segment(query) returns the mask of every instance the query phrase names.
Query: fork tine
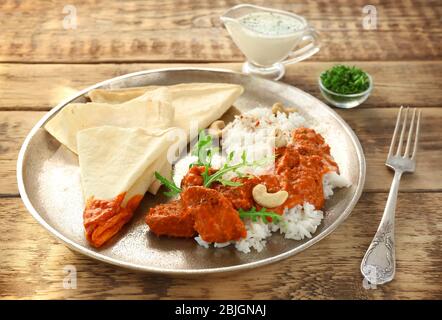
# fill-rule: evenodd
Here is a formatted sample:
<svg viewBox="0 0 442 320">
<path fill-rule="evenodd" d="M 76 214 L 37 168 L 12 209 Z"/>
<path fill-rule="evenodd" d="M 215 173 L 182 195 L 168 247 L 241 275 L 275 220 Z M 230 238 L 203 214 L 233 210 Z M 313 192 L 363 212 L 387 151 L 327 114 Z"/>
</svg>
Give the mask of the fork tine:
<svg viewBox="0 0 442 320">
<path fill-rule="evenodd" d="M 418 113 L 416 128 L 416 134 L 414 142 L 413 153 L 411 159 L 414 160 L 415 158 L 418 144 L 419 132 L 420 128 L 421 110 L 419 110 Z"/>
<path fill-rule="evenodd" d="M 409 109 L 407 106 L 407 109 L 405 111 L 404 119 L 403 121 L 401 133 L 399 140 L 398 146 L 396 154 L 397 157 L 400 153 L 402 148 L 403 139 L 404 137 L 404 133 L 406 128 L 408 113 Z"/>
<path fill-rule="evenodd" d="M 401 106 L 398 113 L 395 127 L 393 135 L 391 142 L 390 148 L 389 151 L 388 156 L 389 158 L 392 154 L 395 143 L 397 132 L 399 127 L 399 123 L 401 118 L 401 115 L 403 107 Z"/>
<path fill-rule="evenodd" d="M 405 150 L 403 158 L 408 157 L 408 155 L 411 143 L 412 137 L 413 128 L 415 119 L 416 109 L 414 107 L 412 117 L 409 129 L 407 141 Z"/>
</svg>

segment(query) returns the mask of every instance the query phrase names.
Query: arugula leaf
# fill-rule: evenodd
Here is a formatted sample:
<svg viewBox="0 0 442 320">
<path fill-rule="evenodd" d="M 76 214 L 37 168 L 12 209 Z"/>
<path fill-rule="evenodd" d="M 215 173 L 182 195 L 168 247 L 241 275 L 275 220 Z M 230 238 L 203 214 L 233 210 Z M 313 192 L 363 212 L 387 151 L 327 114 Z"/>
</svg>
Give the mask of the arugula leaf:
<svg viewBox="0 0 442 320">
<path fill-rule="evenodd" d="M 203 166 L 210 166 L 213 155 L 216 153 L 216 148 L 212 148 L 212 136 L 208 135 L 207 136 L 203 129 L 199 133 L 199 135 L 198 140 L 193 149 L 191 153 L 192 155 L 197 156 L 197 162 L 192 165 Z"/>
<path fill-rule="evenodd" d="M 242 183 L 240 182 L 229 180 L 224 179 L 220 178 L 221 179 L 216 180 L 222 184 L 222 185 L 227 186 L 237 187 L 242 185 Z"/>
<path fill-rule="evenodd" d="M 207 180 L 204 180 L 204 186 L 209 188 L 211 184 L 216 181 L 221 182 L 223 176 L 228 172 L 237 172 L 238 169 L 244 167 L 253 167 L 260 166 L 264 165 L 268 163 L 270 159 L 273 159 L 273 157 L 267 157 L 260 160 L 251 162 L 247 162 L 246 158 L 246 154 L 245 151 L 244 151 L 241 157 L 242 161 L 239 163 L 234 165 L 230 165 L 228 161 L 217 171 L 213 174 L 209 176 Z"/>
<path fill-rule="evenodd" d="M 270 217 L 274 223 L 279 223 L 281 220 L 281 216 L 275 212 L 269 211 L 268 212 L 266 208 L 260 208 L 262 209 L 258 211 L 257 212 L 256 207 L 252 207 L 250 210 L 246 211 L 242 209 L 239 209 L 239 214 L 240 218 L 244 219 L 245 218 L 250 218 L 253 222 L 257 222 L 258 216 L 264 223 L 268 223 L 267 217 Z"/>
<path fill-rule="evenodd" d="M 158 172 L 156 170 L 155 175 L 155 177 L 164 185 L 171 191 L 165 192 L 164 193 L 165 195 L 169 197 L 173 197 L 181 193 L 181 189 L 172 181 L 171 181 L 164 177 Z"/>
<path fill-rule="evenodd" d="M 198 140 L 191 153 L 192 155 L 197 156 L 197 160 L 188 167 L 190 168 L 193 166 L 203 166 L 204 170 L 201 174 L 203 181 L 203 186 L 209 188 L 213 182 L 218 182 L 226 186 L 230 186 L 234 187 L 241 186 L 241 182 L 229 180 L 223 178 L 224 174 L 231 172 L 235 172 L 240 177 L 245 177 L 250 178 L 249 174 L 242 174 L 237 170 L 243 167 L 252 167 L 265 165 L 270 159 L 274 159 L 274 156 L 264 158 L 258 161 L 248 162 L 247 159 L 247 155 L 245 151 L 242 152 L 241 157 L 241 162 L 234 165 L 230 165 L 234 158 L 234 151 L 230 152 L 227 158 L 227 160 L 222 167 L 213 174 L 209 174 L 213 155 L 219 152 L 219 148 L 212 146 L 212 137 L 201 130 L 199 134 Z M 162 176 L 159 172 L 155 172 L 155 177 L 171 191 L 163 193 L 170 197 L 180 194 L 182 190 L 173 182 Z"/>
<path fill-rule="evenodd" d="M 198 140 L 193 149 L 191 154 L 197 157 L 197 160 L 189 166 L 204 166 L 204 170 L 201 175 L 203 179 L 203 187 L 210 187 L 213 182 L 219 182 L 228 186 L 240 186 L 242 183 L 223 179 L 224 174 L 231 172 L 235 172 L 240 177 L 245 176 L 237 170 L 243 167 L 252 167 L 261 166 L 268 163 L 269 159 L 265 158 L 258 161 L 247 162 L 247 155 L 245 151 L 242 152 L 241 157 L 241 162 L 234 165 L 230 165 L 234 158 L 234 153 L 233 151 L 228 154 L 226 161 L 222 167 L 210 176 L 209 172 L 214 154 L 219 153 L 219 148 L 211 146 L 213 142 L 211 136 L 206 134 L 202 129 L 198 135 Z"/>
</svg>

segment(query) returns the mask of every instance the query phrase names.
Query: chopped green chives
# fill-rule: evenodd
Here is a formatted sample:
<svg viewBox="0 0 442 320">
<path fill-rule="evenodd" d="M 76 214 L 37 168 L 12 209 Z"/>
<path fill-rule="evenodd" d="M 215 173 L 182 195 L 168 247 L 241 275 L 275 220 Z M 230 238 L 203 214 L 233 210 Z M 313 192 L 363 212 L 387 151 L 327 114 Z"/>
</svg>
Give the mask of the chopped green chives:
<svg viewBox="0 0 442 320">
<path fill-rule="evenodd" d="M 321 81 L 324 87 L 331 91 L 335 93 L 342 94 L 355 94 L 363 92 L 369 88 L 370 82 L 368 75 L 362 70 L 354 66 L 337 65 L 321 74 Z"/>
</svg>

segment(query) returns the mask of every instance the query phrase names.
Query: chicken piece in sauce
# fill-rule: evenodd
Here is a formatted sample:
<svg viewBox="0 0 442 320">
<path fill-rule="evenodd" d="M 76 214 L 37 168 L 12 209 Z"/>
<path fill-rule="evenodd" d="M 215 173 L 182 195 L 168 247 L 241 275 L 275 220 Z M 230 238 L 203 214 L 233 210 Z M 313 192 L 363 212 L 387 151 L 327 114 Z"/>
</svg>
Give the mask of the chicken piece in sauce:
<svg viewBox="0 0 442 320">
<path fill-rule="evenodd" d="M 255 186 L 260 183 L 258 177 L 253 177 L 251 178 L 237 178 L 231 179 L 235 182 L 239 182 L 242 184 L 239 186 L 226 186 L 219 183 L 213 184 L 212 188 L 218 191 L 226 197 L 238 211 L 239 209 L 248 210 L 255 206 L 254 200 L 252 195 L 252 191 Z"/>
<path fill-rule="evenodd" d="M 324 205 L 325 201 L 323 193 L 323 189 L 322 178 L 324 174 L 331 171 L 335 171 L 339 173 L 339 169 L 336 163 L 330 155 L 330 148 L 320 134 L 316 133 L 313 129 L 305 128 L 298 128 L 292 132 L 292 143 L 276 150 L 277 157 L 275 163 L 276 174 L 280 177 L 281 187 L 289 193 L 289 197 L 283 206 L 290 208 L 305 202 L 312 203 L 316 209 L 321 209 Z M 281 208 L 276 208 L 275 211 L 279 212 Z"/>
<path fill-rule="evenodd" d="M 297 205 L 301 205 L 305 202 L 308 202 L 314 205 L 316 209 L 320 209 L 324 206 L 325 200 L 323 192 L 322 176 L 323 175 L 313 169 L 305 169 L 296 171 L 292 171 L 284 175 L 281 180 L 282 188 L 287 191 L 289 195 L 287 201 L 282 205 L 285 207 L 291 208 Z M 273 209 L 277 212 L 280 212 L 280 207 Z"/>
<path fill-rule="evenodd" d="M 146 218 L 146 222 L 153 233 L 159 236 L 164 235 L 175 237 L 193 237 L 196 233 L 194 227 L 195 220 L 193 214 L 184 208 L 183 208 L 181 200 L 177 200 L 169 203 L 159 205 L 150 209 Z"/>
<path fill-rule="evenodd" d="M 240 209 L 249 210 L 254 204 L 252 196 L 252 190 L 255 185 L 259 183 L 258 178 L 235 178 L 231 180 L 239 182 L 243 185 L 237 187 L 231 186 L 225 186 L 220 183 L 215 182 L 209 187 L 223 194 L 227 199 L 231 201 L 233 205 L 236 209 Z M 205 169 L 205 166 L 192 166 L 182 180 L 181 184 L 181 188 L 184 190 L 189 187 L 194 186 L 203 186 L 203 177 L 201 176 Z M 216 172 L 216 169 L 210 168 L 208 173 L 211 175 Z"/>
<path fill-rule="evenodd" d="M 181 195 L 181 199 L 183 206 L 194 216 L 195 220 L 194 228 L 203 240 L 209 242 L 216 242 L 221 243 L 246 237 L 247 233 L 244 224 L 240 218 L 238 213 L 234 208 L 231 202 L 219 192 L 215 190 L 203 187 L 193 186 L 186 189 Z"/>
<path fill-rule="evenodd" d="M 321 157 L 322 167 L 322 174 L 330 171 L 335 171 L 339 174 L 339 169 L 337 163 L 333 159 L 330 153 L 330 146 L 326 144 L 324 138 L 314 130 L 309 128 L 299 128 L 294 130 L 292 134 L 293 146 L 299 153 L 299 154 L 303 156 L 303 160 L 308 159 L 313 156 Z M 304 162 L 300 164 L 306 166 L 309 164 Z"/>
<path fill-rule="evenodd" d="M 202 175 L 205 171 L 205 167 L 203 166 L 192 166 L 187 173 L 183 178 L 181 182 L 181 188 L 184 189 L 191 186 L 202 186 L 204 182 Z M 208 173 L 211 175 L 216 172 L 216 170 L 212 168 L 210 168 Z"/>
</svg>

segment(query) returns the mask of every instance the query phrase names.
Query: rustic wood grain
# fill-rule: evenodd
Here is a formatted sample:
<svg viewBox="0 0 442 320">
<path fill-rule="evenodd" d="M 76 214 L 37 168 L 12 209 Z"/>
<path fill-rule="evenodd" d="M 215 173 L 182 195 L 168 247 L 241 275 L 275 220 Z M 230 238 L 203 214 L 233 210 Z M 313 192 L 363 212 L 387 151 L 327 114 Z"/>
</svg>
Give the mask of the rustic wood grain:
<svg viewBox="0 0 442 320">
<path fill-rule="evenodd" d="M 99 81 L 130 72 L 148 69 L 189 65 L 227 68 L 239 71 L 244 57 L 231 40 L 218 18 L 223 11 L 241 1 L 234 0 L 212 1 L 165 0 L 124 1 L 80 0 L 73 2 L 78 16 L 77 29 L 63 29 L 65 1 L 25 1 L 6 0 L 0 2 L 1 35 L 0 40 L 0 220 L 0 299 L 89 298 L 138 298 L 151 299 L 164 298 L 275 299 L 442 299 L 441 252 L 442 217 L 440 208 L 442 204 L 442 143 L 442 94 L 442 2 L 437 0 L 375 1 L 353 0 L 296 2 L 284 0 L 273 0 L 272 6 L 304 15 L 321 34 L 322 50 L 308 61 L 288 67 L 287 74 L 282 81 L 292 84 L 320 98 L 316 81 L 320 72 L 337 62 L 356 64 L 370 73 L 374 78 L 375 88 L 370 98 L 356 110 L 336 110 L 350 125 L 361 140 L 367 159 L 367 175 L 365 191 L 351 216 L 330 236 L 295 257 L 251 271 L 200 277 L 183 277 L 136 273 L 100 263 L 71 251 L 52 237 L 32 219 L 18 196 L 15 171 L 17 154 L 25 136 L 43 114 L 65 97 Z M 397 109 L 402 104 L 423 108 L 423 122 L 417 172 L 403 177 L 398 201 L 396 234 L 398 270 L 394 281 L 375 290 L 364 290 L 359 269 L 360 261 L 375 232 L 385 205 L 392 174 L 384 165 L 385 158 Z M 362 29 L 363 7 L 368 4 L 374 5 L 379 13 L 377 30 Z M 62 287 L 65 265 L 74 265 L 78 273 L 78 288 L 70 291 Z M 267 0 L 248 1 L 269 6 Z"/>
<path fill-rule="evenodd" d="M 68 3 L 62 0 L 50 1 L 40 1 L 37 6 L 33 0 L 19 1 L 8 0 L 0 2 L 0 20 L 2 24 L 2 36 L 0 40 L 0 62 L 94 62 L 127 61 L 138 62 L 176 60 L 187 61 L 242 61 L 243 57 L 222 26 L 219 17 L 225 10 L 242 1 L 155 1 L 76 1 L 72 3 L 75 7 L 77 19 L 77 29 L 65 29 L 63 23 L 69 11 L 62 12 Z M 321 34 L 322 50 L 313 59 L 317 61 L 376 60 L 399 60 L 438 59 L 442 58 L 441 38 L 442 30 L 440 22 L 442 3 L 436 0 L 386 1 L 337 1 L 330 5 L 329 1 L 324 0 L 301 3 L 282 0 L 272 1 L 272 7 L 288 10 L 305 16 Z M 378 17 L 376 30 L 364 30 L 362 24 L 364 16 L 363 9 L 367 4 L 376 5 Z M 268 2 L 260 0 L 249 2 L 269 6 Z"/>
<path fill-rule="evenodd" d="M 239 71 L 242 65 L 238 63 L 201 64 L 55 64 L 0 64 L 0 110 L 48 110 L 63 99 L 76 92 L 98 82 L 131 72 L 158 68 L 188 66 L 224 68 Z M 374 89 L 369 99 L 358 108 L 385 107 L 398 107 L 402 104 L 419 107 L 441 107 L 442 89 L 442 61 L 419 61 L 415 62 L 350 62 L 362 68 L 371 74 L 374 79 Z M 317 83 L 317 79 L 320 73 L 333 65 L 333 63 L 315 62 L 305 62 L 288 67 L 287 73 L 282 81 L 293 85 L 321 99 Z"/>
<path fill-rule="evenodd" d="M 109 298 L 158 298 L 261 299 L 372 299 L 442 299 L 442 279 L 439 271 L 442 261 L 442 244 L 440 236 L 442 229 L 442 217 L 439 209 L 442 204 L 442 193 L 412 194 L 408 193 L 399 195 L 396 230 L 397 260 L 397 273 L 394 281 L 375 290 L 364 289 L 359 269 L 361 259 L 378 225 L 386 198 L 386 194 L 373 193 L 363 195 L 351 216 L 332 234 L 314 246 L 296 256 L 271 265 L 252 270 L 220 275 L 197 277 L 164 276 L 131 272 L 98 262 L 71 251 L 51 237 L 27 212 L 19 198 L 0 199 L 0 244 L 1 248 L 0 263 L 0 298 L 58 298 L 104 299 Z M 74 265 L 77 271 L 77 289 L 63 289 L 64 270 L 65 265 Z"/>
<path fill-rule="evenodd" d="M 380 108 L 376 109 L 366 109 L 338 110 L 339 114 L 345 119 L 354 130 L 358 136 L 364 149 L 367 162 L 367 172 L 365 188 L 366 192 L 388 191 L 391 183 L 392 173 L 384 165 L 397 113 L 397 109 Z M 435 190 L 442 191 L 442 166 L 435 165 L 442 162 L 442 143 L 440 138 L 442 134 L 442 108 L 426 108 L 423 112 L 423 117 L 417 170 L 413 175 L 404 175 L 400 187 L 402 191 L 428 191 Z M 0 186 L 0 194 L 7 195 L 17 195 L 17 191 L 15 170 L 18 151 L 26 135 L 37 120 L 44 115 L 44 112 L 2 111 L 0 115 L 0 164 L 2 168 L 0 172 L 1 181 Z"/>
<path fill-rule="evenodd" d="M 18 194 L 16 178 L 16 164 L 19 150 L 22 143 L 27 134 L 42 115 L 44 113 L 34 112 L 0 112 L 0 196 Z"/>
</svg>

